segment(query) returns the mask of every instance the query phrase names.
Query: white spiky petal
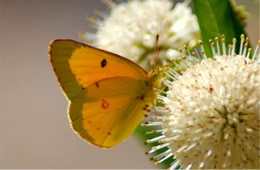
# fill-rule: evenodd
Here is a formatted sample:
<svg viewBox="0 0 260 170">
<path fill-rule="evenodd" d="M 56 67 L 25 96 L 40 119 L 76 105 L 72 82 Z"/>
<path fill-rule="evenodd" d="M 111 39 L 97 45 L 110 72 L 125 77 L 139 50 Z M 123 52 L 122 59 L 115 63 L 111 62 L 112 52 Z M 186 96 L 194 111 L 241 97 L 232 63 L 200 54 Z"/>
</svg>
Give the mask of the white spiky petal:
<svg viewBox="0 0 260 170">
<path fill-rule="evenodd" d="M 95 46 L 118 54 L 137 62 L 147 69 L 152 64 L 151 63 L 156 36 L 158 33 L 160 37 L 158 44 L 161 48 L 160 56 L 173 56 L 173 54 L 178 55 L 178 49 L 182 47 L 185 44 L 194 45 L 199 36 L 199 28 L 194 14 L 193 16 L 191 9 L 186 2 L 182 3 L 177 3 L 173 9 L 173 2 L 169 0 L 133 0 L 118 4 L 112 4 L 109 16 L 105 16 L 103 20 L 96 21 L 97 22 L 97 31 L 94 37 L 88 33 L 85 34 L 87 40 L 93 40 Z"/>
<path fill-rule="evenodd" d="M 234 45 L 229 51 L 230 55 L 220 54 L 220 50 L 213 48 L 214 57 L 200 60 L 200 56 L 194 57 L 190 57 L 190 61 L 184 65 L 188 68 L 183 69 L 180 75 L 171 68 L 167 75 L 173 80 L 165 83 L 169 89 L 164 96 L 158 96 L 164 103 L 164 108 L 158 108 L 162 111 L 160 116 L 155 117 L 158 122 L 162 124 L 164 138 L 160 138 L 160 142 L 167 145 L 177 161 L 172 164 L 172 168 L 176 168 L 179 164 L 182 168 L 192 169 L 203 168 L 240 168 L 260 168 L 260 63 L 260 54 L 257 45 L 254 55 L 247 51 L 247 43 L 243 49 L 244 38 L 242 37 L 240 55 L 234 55 Z M 248 59 L 250 54 L 253 59 Z"/>
</svg>

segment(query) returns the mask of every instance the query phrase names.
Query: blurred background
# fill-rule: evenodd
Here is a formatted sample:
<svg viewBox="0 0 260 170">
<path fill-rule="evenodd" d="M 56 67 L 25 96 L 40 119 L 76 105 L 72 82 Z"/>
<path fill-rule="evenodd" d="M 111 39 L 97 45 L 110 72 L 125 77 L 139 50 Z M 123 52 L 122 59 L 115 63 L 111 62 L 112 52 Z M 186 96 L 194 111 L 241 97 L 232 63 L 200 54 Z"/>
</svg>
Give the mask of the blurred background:
<svg viewBox="0 0 260 170">
<path fill-rule="evenodd" d="M 94 15 L 94 9 L 97 8 L 105 9 L 105 5 L 98 0 L 0 0 L 0 168 L 114 168 L 136 168 L 147 169 L 156 168 L 144 154 L 145 150 L 142 144 L 133 137 L 114 148 L 109 150 L 99 149 L 88 144 L 75 135 L 71 129 L 67 117 L 67 102 L 60 89 L 57 84 L 56 78 L 52 70 L 48 57 L 48 45 L 51 40 L 61 38 L 69 38 L 81 41 L 78 35 L 80 31 L 86 31 L 90 32 L 94 30 L 86 19 L 87 16 Z M 259 2 L 244 0 L 239 0 L 237 4 L 242 4 L 246 3 L 246 8 L 251 14 L 248 23 L 247 31 L 253 45 L 259 38 Z"/>
</svg>

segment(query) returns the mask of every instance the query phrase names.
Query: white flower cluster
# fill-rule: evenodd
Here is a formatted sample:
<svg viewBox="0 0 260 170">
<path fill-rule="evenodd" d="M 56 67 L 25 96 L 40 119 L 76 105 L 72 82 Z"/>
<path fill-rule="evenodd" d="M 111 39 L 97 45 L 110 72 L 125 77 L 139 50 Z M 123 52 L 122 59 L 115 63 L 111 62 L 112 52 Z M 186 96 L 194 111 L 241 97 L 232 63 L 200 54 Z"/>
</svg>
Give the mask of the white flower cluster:
<svg viewBox="0 0 260 170">
<path fill-rule="evenodd" d="M 191 9 L 186 2 L 181 3 L 177 3 L 175 7 L 173 7 L 173 2 L 168 0 L 132 0 L 132 1 L 111 5 L 111 10 L 110 15 L 105 16 L 103 20 L 95 21 L 97 26 L 97 30 L 96 34 L 86 33 L 85 36 L 87 40 L 92 40 L 95 46 L 118 54 L 128 58 L 140 64 L 147 69 L 151 66 L 152 56 L 154 50 L 156 35 L 159 35 L 159 40 L 158 45 L 161 49 L 160 57 L 162 57 L 161 60 L 168 57 L 172 57 L 179 54 L 177 50 L 187 43 L 191 46 L 195 44 L 199 37 L 199 28 L 195 17 L 192 13 Z"/>
<path fill-rule="evenodd" d="M 217 50 L 212 46 L 214 58 L 207 58 L 204 53 L 193 56 L 187 56 L 186 62 L 180 63 L 185 65 L 186 69 L 179 73 L 170 68 L 166 74 L 170 77 L 172 81 L 165 81 L 168 88 L 166 94 L 159 97 L 164 102 L 164 107 L 157 108 L 162 114 L 155 117 L 154 121 L 146 125 L 156 125 L 161 124 L 163 133 L 158 139 L 162 144 L 151 149 L 149 153 L 166 146 L 170 148 L 160 156 L 156 161 L 161 162 L 173 155 L 175 160 L 172 165 L 173 170 L 179 165 L 183 168 L 188 169 L 198 169 L 205 168 L 210 169 L 215 168 L 219 169 L 221 168 L 236 169 L 260 168 L 260 63 L 259 41 L 254 54 L 247 48 L 248 44 L 243 45 L 244 37 L 242 36 L 239 55 L 235 55 L 235 43 L 227 52 L 224 44 L 222 49 L 218 48 Z M 150 139 L 148 143 L 156 140 Z M 217 46 L 220 47 L 217 41 Z"/>
</svg>

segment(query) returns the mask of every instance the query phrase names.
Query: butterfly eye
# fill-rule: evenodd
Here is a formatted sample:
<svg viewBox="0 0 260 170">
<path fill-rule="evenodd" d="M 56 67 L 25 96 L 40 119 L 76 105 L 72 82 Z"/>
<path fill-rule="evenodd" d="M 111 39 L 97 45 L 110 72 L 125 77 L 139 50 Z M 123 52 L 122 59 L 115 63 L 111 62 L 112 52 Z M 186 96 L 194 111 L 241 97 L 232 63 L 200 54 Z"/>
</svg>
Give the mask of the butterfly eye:
<svg viewBox="0 0 260 170">
<path fill-rule="evenodd" d="M 150 85 L 150 81 L 144 81 L 145 84 L 148 88 Z"/>
</svg>

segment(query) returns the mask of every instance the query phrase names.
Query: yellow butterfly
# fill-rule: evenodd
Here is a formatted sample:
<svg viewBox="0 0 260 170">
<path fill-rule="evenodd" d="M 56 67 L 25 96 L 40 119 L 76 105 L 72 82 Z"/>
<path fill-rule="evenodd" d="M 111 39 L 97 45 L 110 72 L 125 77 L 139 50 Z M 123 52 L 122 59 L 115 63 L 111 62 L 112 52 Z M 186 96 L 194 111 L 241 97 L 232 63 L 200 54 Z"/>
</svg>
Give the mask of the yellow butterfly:
<svg viewBox="0 0 260 170">
<path fill-rule="evenodd" d="M 110 148 L 121 142 L 131 135 L 140 122 L 147 111 L 152 105 L 154 98 L 152 79 L 144 69 L 127 59 L 112 53 L 95 48 L 73 40 L 53 40 L 49 47 L 49 54 L 52 65 L 61 87 L 64 91 L 65 95 L 70 102 L 68 108 L 70 122 L 72 127 L 82 138 L 99 147 Z"/>
</svg>

